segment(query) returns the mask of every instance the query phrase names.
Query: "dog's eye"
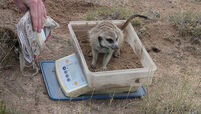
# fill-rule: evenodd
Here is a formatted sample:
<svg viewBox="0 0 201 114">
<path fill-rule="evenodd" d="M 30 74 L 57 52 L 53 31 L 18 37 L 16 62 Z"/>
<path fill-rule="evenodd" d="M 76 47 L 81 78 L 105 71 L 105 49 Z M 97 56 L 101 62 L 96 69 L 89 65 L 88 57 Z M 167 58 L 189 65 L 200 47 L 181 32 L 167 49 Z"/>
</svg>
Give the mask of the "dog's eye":
<svg viewBox="0 0 201 114">
<path fill-rule="evenodd" d="M 106 39 L 109 43 L 113 43 L 115 42 L 111 39 Z"/>
</svg>

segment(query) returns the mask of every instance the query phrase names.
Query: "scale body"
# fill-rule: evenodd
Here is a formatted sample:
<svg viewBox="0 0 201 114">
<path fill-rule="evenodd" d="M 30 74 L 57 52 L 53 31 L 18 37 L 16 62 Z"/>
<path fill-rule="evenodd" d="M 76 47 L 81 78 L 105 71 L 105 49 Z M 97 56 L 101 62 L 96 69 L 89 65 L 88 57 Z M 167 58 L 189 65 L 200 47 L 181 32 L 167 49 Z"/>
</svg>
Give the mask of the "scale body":
<svg viewBox="0 0 201 114">
<path fill-rule="evenodd" d="M 71 97 L 76 97 L 82 94 L 84 94 L 90 91 L 89 87 L 88 86 L 87 82 L 83 73 L 77 57 L 76 54 L 72 54 L 72 55 L 67 56 L 58 60 L 56 60 L 55 65 L 56 71 L 56 75 L 59 83 L 62 89 L 62 90 L 66 96 Z"/>
</svg>

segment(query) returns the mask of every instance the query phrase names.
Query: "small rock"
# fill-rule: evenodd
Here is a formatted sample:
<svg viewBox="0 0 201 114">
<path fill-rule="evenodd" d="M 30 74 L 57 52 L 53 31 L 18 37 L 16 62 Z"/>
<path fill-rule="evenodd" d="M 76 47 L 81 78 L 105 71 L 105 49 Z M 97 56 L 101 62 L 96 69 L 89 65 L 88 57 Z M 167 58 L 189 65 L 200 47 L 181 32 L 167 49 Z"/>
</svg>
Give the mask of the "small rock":
<svg viewBox="0 0 201 114">
<path fill-rule="evenodd" d="M 173 2 L 169 0 L 168 2 L 171 3 Z"/>
<path fill-rule="evenodd" d="M 160 18 L 160 11 L 155 11 L 154 13 L 157 18 Z"/>
<path fill-rule="evenodd" d="M 179 54 L 181 55 L 177 55 L 177 58 L 181 60 L 183 58 L 183 54 Z"/>
<path fill-rule="evenodd" d="M 160 11 L 150 11 L 155 17 L 160 18 Z"/>
</svg>

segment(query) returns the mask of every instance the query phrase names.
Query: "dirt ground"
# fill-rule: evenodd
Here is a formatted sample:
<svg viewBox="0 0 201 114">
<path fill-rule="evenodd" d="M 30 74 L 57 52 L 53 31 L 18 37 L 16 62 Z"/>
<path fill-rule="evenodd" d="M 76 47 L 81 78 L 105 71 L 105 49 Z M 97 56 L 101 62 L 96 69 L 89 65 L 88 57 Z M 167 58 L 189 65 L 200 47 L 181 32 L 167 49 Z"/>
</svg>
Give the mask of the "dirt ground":
<svg viewBox="0 0 201 114">
<path fill-rule="evenodd" d="M 141 41 L 148 51 L 153 60 L 156 64 L 158 68 L 154 76 L 152 85 L 149 87 L 152 88 L 163 79 L 170 80 L 175 77 L 179 77 L 185 74 L 185 69 L 192 69 L 189 75 L 194 74 L 199 77 L 201 73 L 201 45 L 195 45 L 190 42 L 187 37 L 181 37 L 166 18 L 169 15 L 175 12 L 188 10 L 189 9 L 196 11 L 201 11 L 201 2 L 197 2 L 192 0 L 143 0 L 120 0 L 119 2 L 123 7 L 134 8 L 139 12 L 144 13 L 151 11 L 160 11 L 160 19 L 155 21 L 150 24 L 149 35 L 141 37 Z M 22 76 L 19 70 L 19 62 L 13 67 L 0 71 L 0 98 L 4 99 L 8 107 L 18 113 L 41 114 L 75 114 L 79 113 L 86 114 L 90 113 L 95 114 L 132 114 L 140 113 L 140 104 L 142 103 L 142 99 L 125 99 L 113 100 L 112 104 L 110 104 L 110 100 L 97 100 L 71 101 L 54 101 L 49 98 L 40 72 L 36 77 L 26 77 Z M 60 28 L 54 30 L 53 34 L 47 43 L 47 47 L 40 56 L 40 60 L 55 60 L 73 53 L 75 52 L 70 42 L 70 37 L 67 25 L 70 21 L 85 20 L 86 12 L 91 9 L 99 7 L 104 4 L 95 5 L 79 0 L 45 0 L 44 2 L 47 9 L 48 15 L 60 24 Z M 0 26 L 6 26 L 16 30 L 15 25 L 23 14 L 16 7 L 12 1 L 6 0 L 8 1 L 0 2 Z M 199 85 L 197 94 L 195 98 L 199 104 L 201 102 L 200 93 L 201 89 L 201 85 Z M 109 2 L 106 2 L 105 6 L 116 5 Z M 153 47 L 154 47 L 161 51 L 153 51 Z M 172 38 L 167 37 L 167 34 L 172 35 Z"/>
</svg>

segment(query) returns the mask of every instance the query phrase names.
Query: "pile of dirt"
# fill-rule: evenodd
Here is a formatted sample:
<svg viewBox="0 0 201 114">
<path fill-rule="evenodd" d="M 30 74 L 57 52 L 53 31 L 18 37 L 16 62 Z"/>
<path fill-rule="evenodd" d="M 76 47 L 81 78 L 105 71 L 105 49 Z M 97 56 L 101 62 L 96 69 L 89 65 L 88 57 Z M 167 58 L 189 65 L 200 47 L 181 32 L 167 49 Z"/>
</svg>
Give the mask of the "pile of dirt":
<svg viewBox="0 0 201 114">
<path fill-rule="evenodd" d="M 116 70 L 129 69 L 142 68 L 142 66 L 140 60 L 134 52 L 133 50 L 127 42 L 124 42 L 123 47 L 122 45 L 120 53 L 121 51 L 120 57 L 117 58 L 113 57 L 112 57 L 107 66 L 107 71 Z M 103 54 L 100 54 L 100 55 L 97 62 L 97 67 L 96 69 L 92 69 L 91 67 L 92 57 L 89 57 L 89 53 L 91 50 L 90 43 L 88 37 L 87 31 L 79 31 L 75 32 L 75 33 L 81 48 L 86 61 L 88 66 L 89 70 L 93 72 L 102 71 L 100 68 L 102 66 L 102 62 Z"/>
</svg>

